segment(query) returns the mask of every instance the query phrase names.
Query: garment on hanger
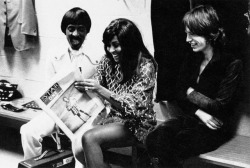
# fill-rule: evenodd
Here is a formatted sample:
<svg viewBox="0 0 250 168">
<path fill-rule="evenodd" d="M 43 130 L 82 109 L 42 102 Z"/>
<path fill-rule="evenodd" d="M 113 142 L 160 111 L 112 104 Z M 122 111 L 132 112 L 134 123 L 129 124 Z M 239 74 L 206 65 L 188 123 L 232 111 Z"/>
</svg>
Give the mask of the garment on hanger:
<svg viewBox="0 0 250 168">
<path fill-rule="evenodd" d="M 33 0 L 0 0 L 0 50 L 3 50 L 5 46 L 6 42 L 6 36 L 10 36 L 11 38 L 12 43 L 15 49 L 18 51 L 26 50 L 34 47 L 34 43 L 36 39 L 37 35 L 37 20 L 36 16 L 34 3 Z"/>
</svg>

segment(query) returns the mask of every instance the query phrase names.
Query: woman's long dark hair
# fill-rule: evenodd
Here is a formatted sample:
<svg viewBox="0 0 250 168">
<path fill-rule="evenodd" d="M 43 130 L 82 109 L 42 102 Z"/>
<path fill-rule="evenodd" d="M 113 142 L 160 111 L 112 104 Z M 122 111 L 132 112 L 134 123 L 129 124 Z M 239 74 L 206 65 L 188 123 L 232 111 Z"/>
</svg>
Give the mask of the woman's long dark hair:
<svg viewBox="0 0 250 168">
<path fill-rule="evenodd" d="M 108 58 L 111 60 L 114 66 L 115 62 L 112 56 L 108 51 L 107 48 L 110 44 L 110 43 L 114 36 L 118 36 L 117 37 L 122 49 L 122 53 L 119 59 L 123 76 L 122 80 L 119 82 L 125 82 L 129 80 L 134 74 L 136 70 L 138 63 L 138 59 L 141 52 L 141 57 L 145 57 L 149 59 L 152 59 L 155 64 L 156 66 L 156 64 L 152 56 L 144 45 L 142 37 L 140 32 L 136 25 L 131 21 L 127 19 L 121 18 L 111 21 L 111 22 L 105 30 L 103 34 L 103 37 L 104 49 Z"/>
<path fill-rule="evenodd" d="M 184 15 L 183 20 L 184 25 L 185 29 L 187 27 L 191 33 L 196 35 L 205 37 L 208 41 L 210 41 L 212 46 L 215 47 L 220 47 L 224 46 L 226 38 L 225 39 L 225 34 L 224 29 L 223 29 L 217 13 L 215 9 L 211 6 L 207 5 L 201 5 L 192 9 Z"/>
</svg>

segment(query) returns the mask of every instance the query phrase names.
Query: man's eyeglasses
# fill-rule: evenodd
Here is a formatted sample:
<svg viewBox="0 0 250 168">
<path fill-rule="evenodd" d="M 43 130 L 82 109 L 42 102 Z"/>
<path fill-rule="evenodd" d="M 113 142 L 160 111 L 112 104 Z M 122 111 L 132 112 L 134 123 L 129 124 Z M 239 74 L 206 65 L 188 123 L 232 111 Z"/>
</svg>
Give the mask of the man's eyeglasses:
<svg viewBox="0 0 250 168">
<path fill-rule="evenodd" d="M 72 33 L 76 30 L 80 33 L 86 33 L 86 28 L 82 25 L 68 25 L 67 28 L 68 31 Z"/>
</svg>

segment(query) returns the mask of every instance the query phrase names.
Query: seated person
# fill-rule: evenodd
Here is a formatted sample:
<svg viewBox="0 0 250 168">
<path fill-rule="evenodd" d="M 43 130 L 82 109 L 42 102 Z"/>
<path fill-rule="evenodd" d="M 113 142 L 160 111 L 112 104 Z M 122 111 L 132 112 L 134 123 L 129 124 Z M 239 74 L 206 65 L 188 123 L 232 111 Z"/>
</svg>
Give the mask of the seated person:
<svg viewBox="0 0 250 168">
<path fill-rule="evenodd" d="M 76 68 L 84 66 L 84 61 L 86 61 L 85 57 L 87 57 L 82 50 L 82 45 L 86 37 L 90 30 L 91 26 L 91 20 L 87 12 L 81 8 L 75 7 L 66 12 L 62 19 L 61 24 L 61 30 L 66 36 L 66 38 L 69 44 L 69 48 L 65 49 L 66 53 L 64 53 L 53 58 L 52 62 L 53 68 L 56 73 L 62 72 L 65 68 Z M 42 145 L 43 137 L 47 136 L 51 134 L 55 131 L 55 123 L 46 113 L 42 113 L 42 114 L 36 117 L 27 123 L 22 126 L 20 131 L 21 133 L 23 152 L 24 150 L 24 159 L 27 159 L 41 155 L 42 149 Z"/>
<path fill-rule="evenodd" d="M 184 15 L 183 22 L 185 27 L 185 31 L 187 35 L 186 40 L 191 46 L 193 53 L 187 57 L 184 61 L 180 71 L 178 82 L 178 86 L 177 101 L 179 106 L 182 110 L 183 114 L 164 122 L 158 126 L 150 133 L 146 139 L 146 146 L 151 157 L 153 165 L 157 167 L 171 168 L 180 166 L 182 161 L 187 158 L 211 151 L 217 148 L 230 138 L 229 122 L 229 118 L 233 115 L 232 110 L 234 99 L 233 99 L 239 83 L 242 66 L 242 62 L 223 50 L 225 40 L 225 35 L 216 11 L 210 6 L 199 6 L 192 9 Z"/>
<path fill-rule="evenodd" d="M 95 92 L 107 102 L 107 106 L 111 107 L 110 113 L 104 118 L 93 128 L 84 133 L 81 139 L 82 141 L 82 145 L 75 148 L 81 149 L 76 155 L 77 159 L 87 166 L 89 168 L 101 168 L 110 167 L 103 161 L 103 154 L 102 150 L 106 148 L 131 146 L 135 142 L 139 141 L 143 142 L 149 131 L 153 129 L 156 124 L 155 112 L 153 110 L 153 91 L 155 86 L 157 65 L 154 59 L 144 45 L 141 34 L 139 30 L 134 23 L 126 19 L 120 18 L 112 21 L 104 31 L 103 36 L 104 49 L 106 54 L 102 59 L 97 68 L 97 72 L 94 79 L 87 79 L 75 83 L 75 87 L 83 91 L 86 89 Z"/>
</svg>

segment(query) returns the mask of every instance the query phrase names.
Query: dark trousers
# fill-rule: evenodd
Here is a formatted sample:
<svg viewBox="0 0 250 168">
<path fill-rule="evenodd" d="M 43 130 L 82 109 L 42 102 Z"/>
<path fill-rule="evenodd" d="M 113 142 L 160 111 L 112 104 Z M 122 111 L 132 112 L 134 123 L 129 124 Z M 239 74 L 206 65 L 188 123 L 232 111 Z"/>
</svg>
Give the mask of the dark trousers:
<svg viewBox="0 0 250 168">
<path fill-rule="evenodd" d="M 150 156 L 158 158 L 160 163 L 164 167 L 168 166 L 173 167 L 179 165 L 184 160 L 192 156 L 196 156 L 200 154 L 215 150 L 217 148 L 231 138 L 230 134 L 222 130 L 212 130 L 210 129 L 202 123 L 197 118 L 193 117 L 185 117 L 181 116 L 164 122 L 158 126 L 149 134 L 146 140 L 146 145 Z"/>
</svg>

